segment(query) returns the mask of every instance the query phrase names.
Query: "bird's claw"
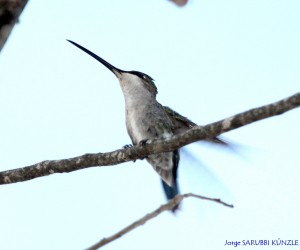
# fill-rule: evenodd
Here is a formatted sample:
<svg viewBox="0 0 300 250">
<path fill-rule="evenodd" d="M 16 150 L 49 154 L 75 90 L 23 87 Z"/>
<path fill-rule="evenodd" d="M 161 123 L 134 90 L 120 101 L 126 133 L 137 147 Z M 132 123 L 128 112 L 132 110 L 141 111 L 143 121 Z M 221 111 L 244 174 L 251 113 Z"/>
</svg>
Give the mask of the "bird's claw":
<svg viewBox="0 0 300 250">
<path fill-rule="evenodd" d="M 133 147 L 133 145 L 131 144 L 127 144 L 122 147 L 125 149 L 127 149 Z"/>
<path fill-rule="evenodd" d="M 140 146 L 145 146 L 147 144 L 148 140 L 149 139 L 143 139 L 145 140 L 141 140 L 139 143 Z M 141 160 L 145 159 L 146 158 L 148 157 L 146 156 L 147 157 L 138 158 Z"/>
<path fill-rule="evenodd" d="M 143 146 L 145 146 L 148 141 L 148 139 L 143 139 L 145 140 L 141 140 L 138 145 Z M 127 144 L 122 147 L 125 149 L 126 149 L 134 147 L 135 146 L 131 144 Z M 141 160 L 145 160 L 143 159 L 148 158 L 146 157 L 148 156 L 139 158 Z M 136 160 L 133 160 L 133 162 L 136 162 Z"/>
<path fill-rule="evenodd" d="M 127 144 L 122 147 L 125 149 L 126 149 L 134 147 L 135 146 L 131 144 Z M 134 164 L 136 161 L 137 160 L 133 160 Z"/>
<path fill-rule="evenodd" d="M 145 146 L 147 144 L 148 140 L 149 139 L 143 139 L 145 140 L 141 140 L 139 143 L 140 146 Z"/>
</svg>

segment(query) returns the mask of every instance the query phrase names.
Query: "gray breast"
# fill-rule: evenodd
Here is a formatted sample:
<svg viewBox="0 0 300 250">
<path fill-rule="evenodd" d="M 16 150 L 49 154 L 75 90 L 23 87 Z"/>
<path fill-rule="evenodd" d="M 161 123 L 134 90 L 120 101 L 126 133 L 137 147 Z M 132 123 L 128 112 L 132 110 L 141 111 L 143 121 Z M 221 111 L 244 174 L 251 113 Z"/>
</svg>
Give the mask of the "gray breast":
<svg viewBox="0 0 300 250">
<path fill-rule="evenodd" d="M 157 103 L 150 103 L 146 104 L 138 105 L 134 108 L 128 109 L 126 111 L 126 124 L 129 136 L 130 136 L 134 145 L 138 144 L 141 140 L 157 138 L 165 138 L 172 135 L 171 125 L 171 121 L 162 108 L 160 104 L 156 102 Z"/>
</svg>

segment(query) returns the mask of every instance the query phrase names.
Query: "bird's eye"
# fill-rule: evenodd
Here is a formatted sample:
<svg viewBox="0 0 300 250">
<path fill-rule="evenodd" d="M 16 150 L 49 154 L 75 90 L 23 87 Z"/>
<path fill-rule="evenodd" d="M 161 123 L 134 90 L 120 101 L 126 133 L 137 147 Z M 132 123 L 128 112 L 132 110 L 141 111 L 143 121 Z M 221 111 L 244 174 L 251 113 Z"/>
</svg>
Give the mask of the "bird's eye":
<svg viewBox="0 0 300 250">
<path fill-rule="evenodd" d="M 145 75 L 142 76 L 144 77 L 142 78 L 147 79 L 147 76 Z"/>
</svg>

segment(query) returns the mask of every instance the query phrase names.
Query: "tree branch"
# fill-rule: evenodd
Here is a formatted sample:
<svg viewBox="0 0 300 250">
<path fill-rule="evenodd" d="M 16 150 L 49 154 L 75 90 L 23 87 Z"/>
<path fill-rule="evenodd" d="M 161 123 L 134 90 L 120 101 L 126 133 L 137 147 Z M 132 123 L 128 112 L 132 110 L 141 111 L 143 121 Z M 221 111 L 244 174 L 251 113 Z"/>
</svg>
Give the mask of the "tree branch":
<svg viewBox="0 0 300 250">
<path fill-rule="evenodd" d="M 197 141 L 214 137 L 223 133 L 266 118 L 281 114 L 295 108 L 300 106 L 300 92 L 294 95 L 274 103 L 257 108 L 244 112 L 205 126 L 197 126 L 180 135 L 173 136 L 170 138 L 162 140 L 154 140 L 149 144 L 136 146 L 131 148 L 124 149 L 106 153 L 88 154 L 68 159 L 59 160 L 45 161 L 26 167 L 0 172 L 0 184 L 7 184 L 25 181 L 39 177 L 45 176 L 56 173 L 65 173 L 90 167 L 115 165 L 120 163 L 138 159 L 146 156 L 152 154 L 171 151 Z"/>
<path fill-rule="evenodd" d="M 28 1 L 29 0 L 0 0 L 0 53 L 11 32 L 14 26 L 18 21 L 19 17 Z"/>
<path fill-rule="evenodd" d="M 216 199 L 198 195 L 191 193 L 186 193 L 188 194 L 184 194 L 178 195 L 174 198 L 158 208 L 152 212 L 144 216 L 118 232 L 110 237 L 104 238 L 100 241 L 92 246 L 86 249 L 87 250 L 95 250 L 121 237 L 127 233 L 144 224 L 148 221 L 154 218 L 160 214 L 165 211 L 171 211 L 181 203 L 184 198 L 192 197 L 200 199 L 212 201 L 223 205 L 232 208 L 235 206 L 226 203 L 220 200 L 221 199 Z"/>
</svg>

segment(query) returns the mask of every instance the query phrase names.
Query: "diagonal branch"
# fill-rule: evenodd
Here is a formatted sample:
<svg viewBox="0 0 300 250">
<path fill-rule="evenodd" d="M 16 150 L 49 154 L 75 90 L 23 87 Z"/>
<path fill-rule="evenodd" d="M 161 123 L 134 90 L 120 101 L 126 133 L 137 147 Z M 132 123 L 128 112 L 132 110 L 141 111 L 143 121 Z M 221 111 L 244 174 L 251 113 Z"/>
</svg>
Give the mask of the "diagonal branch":
<svg viewBox="0 0 300 250">
<path fill-rule="evenodd" d="M 233 208 L 233 205 L 228 204 L 224 202 L 219 199 L 216 199 L 198 195 L 192 193 L 188 193 L 186 194 L 178 195 L 174 198 L 158 208 L 152 212 L 144 216 L 118 232 L 110 237 L 104 238 L 100 241 L 87 249 L 88 250 L 95 250 L 121 237 L 127 233 L 144 224 L 148 221 L 154 218 L 160 214 L 165 211 L 171 211 L 181 203 L 184 198 L 192 197 L 200 199 L 212 201 L 223 205 L 228 207 Z"/>
<path fill-rule="evenodd" d="M 0 172 L 0 184 L 6 184 L 20 182 L 56 173 L 65 173 L 90 167 L 115 165 L 120 163 L 138 159 L 146 156 L 152 154 L 172 151 L 191 143 L 201 140 L 215 137 L 223 133 L 272 116 L 278 115 L 300 106 L 300 92 L 292 96 L 271 104 L 252 109 L 248 111 L 244 112 L 205 126 L 197 126 L 180 135 L 174 136 L 170 138 L 162 140 L 154 140 L 149 144 L 115 151 L 106 153 L 88 154 L 68 159 L 59 160 L 45 161 L 26 167 Z"/>
<path fill-rule="evenodd" d="M 0 0 L 0 51 L 1 51 L 11 32 L 14 26 L 18 21 L 19 17 L 21 14 L 28 1 L 29 0 Z"/>
</svg>

